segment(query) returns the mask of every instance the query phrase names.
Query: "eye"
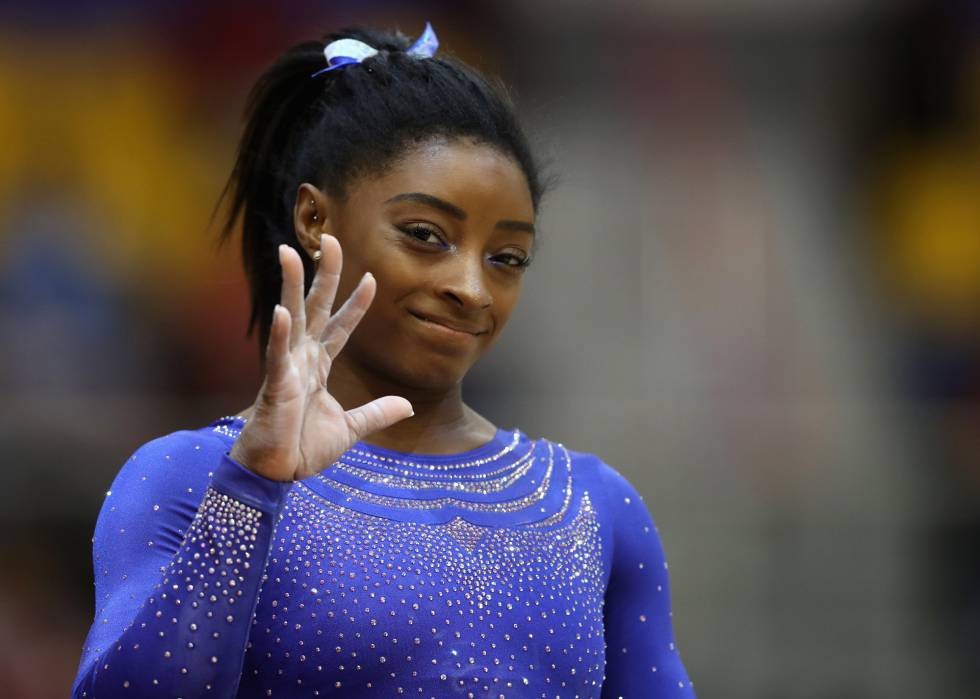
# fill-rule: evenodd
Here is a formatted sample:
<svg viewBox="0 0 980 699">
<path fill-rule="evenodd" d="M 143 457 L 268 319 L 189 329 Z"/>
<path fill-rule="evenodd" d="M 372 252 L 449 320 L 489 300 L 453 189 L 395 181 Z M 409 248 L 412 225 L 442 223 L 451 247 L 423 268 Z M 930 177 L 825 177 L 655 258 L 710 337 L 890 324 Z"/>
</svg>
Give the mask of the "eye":
<svg viewBox="0 0 980 699">
<path fill-rule="evenodd" d="M 428 245 L 435 245 L 444 246 L 444 243 L 435 229 L 421 224 L 409 224 L 409 225 L 398 228 L 408 236 Z"/>
<path fill-rule="evenodd" d="M 517 269 L 522 270 L 529 266 L 531 261 L 529 257 L 508 253 L 494 256 L 491 259 L 496 262 L 500 262 L 505 266 Z"/>
</svg>

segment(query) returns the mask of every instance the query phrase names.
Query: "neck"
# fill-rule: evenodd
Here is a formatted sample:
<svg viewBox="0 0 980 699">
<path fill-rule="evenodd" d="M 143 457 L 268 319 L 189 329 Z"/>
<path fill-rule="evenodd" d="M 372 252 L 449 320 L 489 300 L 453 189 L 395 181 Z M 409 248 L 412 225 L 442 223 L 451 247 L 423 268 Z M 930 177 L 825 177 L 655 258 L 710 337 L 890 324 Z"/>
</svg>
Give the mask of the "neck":
<svg viewBox="0 0 980 699">
<path fill-rule="evenodd" d="M 350 358 L 340 354 L 332 365 L 328 385 L 329 392 L 344 408 L 349 410 L 384 395 L 400 395 L 412 403 L 415 415 L 365 437 L 362 441 L 369 444 L 398 451 L 437 454 L 451 454 L 469 450 L 490 441 L 496 435 L 496 427 L 463 402 L 461 384 L 457 382 L 448 388 L 430 389 L 406 386 L 388 379 L 362 367 Z"/>
</svg>

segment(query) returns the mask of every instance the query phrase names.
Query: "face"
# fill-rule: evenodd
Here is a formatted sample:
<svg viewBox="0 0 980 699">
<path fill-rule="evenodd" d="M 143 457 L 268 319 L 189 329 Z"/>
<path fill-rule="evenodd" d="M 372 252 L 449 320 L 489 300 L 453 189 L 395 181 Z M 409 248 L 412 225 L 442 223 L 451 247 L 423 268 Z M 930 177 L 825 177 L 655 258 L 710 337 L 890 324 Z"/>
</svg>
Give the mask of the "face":
<svg viewBox="0 0 980 699">
<path fill-rule="evenodd" d="M 414 149 L 379 176 L 366 177 L 352 184 L 343 202 L 324 197 L 323 231 L 336 236 L 343 250 L 343 268 L 337 301 L 347 298 L 365 271 L 370 271 L 378 282 L 374 301 L 344 349 L 345 359 L 401 385 L 422 389 L 443 389 L 458 383 L 474 363 L 494 344 L 507 322 L 520 295 L 525 267 L 530 258 L 534 236 L 534 209 L 525 174 L 512 158 L 493 148 L 466 141 L 436 141 Z"/>
</svg>

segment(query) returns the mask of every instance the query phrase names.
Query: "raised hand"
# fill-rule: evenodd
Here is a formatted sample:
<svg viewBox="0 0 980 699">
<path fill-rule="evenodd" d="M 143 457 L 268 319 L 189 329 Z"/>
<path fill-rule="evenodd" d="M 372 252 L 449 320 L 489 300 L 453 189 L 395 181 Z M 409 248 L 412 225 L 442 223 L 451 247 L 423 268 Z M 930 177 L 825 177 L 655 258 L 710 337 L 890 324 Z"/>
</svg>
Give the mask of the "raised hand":
<svg viewBox="0 0 980 699">
<path fill-rule="evenodd" d="M 333 360 L 342 349 L 372 301 L 377 283 L 367 272 L 338 312 L 331 315 L 340 276 L 343 254 L 334 236 L 322 235 L 321 240 L 321 259 L 308 295 L 304 298 L 303 265 L 298 253 L 288 245 L 279 246 L 279 256 L 283 279 L 280 304 L 274 310 L 266 356 L 266 375 L 252 408 L 252 413 L 228 456 L 265 478 L 280 481 L 295 481 L 312 476 L 333 464 L 342 453 L 363 437 L 412 415 L 412 407 L 407 399 L 396 396 L 383 396 L 352 410 L 345 410 L 327 391 L 327 381 Z"/>
</svg>

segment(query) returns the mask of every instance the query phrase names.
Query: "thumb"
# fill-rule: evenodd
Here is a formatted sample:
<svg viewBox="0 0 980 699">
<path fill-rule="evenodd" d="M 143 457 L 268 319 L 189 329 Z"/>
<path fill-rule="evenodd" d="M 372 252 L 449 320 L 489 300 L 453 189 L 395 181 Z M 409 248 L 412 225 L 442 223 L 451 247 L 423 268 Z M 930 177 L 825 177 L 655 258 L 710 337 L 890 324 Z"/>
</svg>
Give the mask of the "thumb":
<svg viewBox="0 0 980 699">
<path fill-rule="evenodd" d="M 348 423 L 354 435 L 355 442 L 374 432 L 385 428 L 399 421 L 414 415 L 411 403 L 405 398 L 398 396 L 384 396 L 346 412 Z"/>
</svg>

